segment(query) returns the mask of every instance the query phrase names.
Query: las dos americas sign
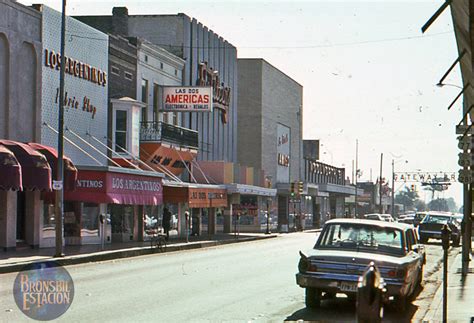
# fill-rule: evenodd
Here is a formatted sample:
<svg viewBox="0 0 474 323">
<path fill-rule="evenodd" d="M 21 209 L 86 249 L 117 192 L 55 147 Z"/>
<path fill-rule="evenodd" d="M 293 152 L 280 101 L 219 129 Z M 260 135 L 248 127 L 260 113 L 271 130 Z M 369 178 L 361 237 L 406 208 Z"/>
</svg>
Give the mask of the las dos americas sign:
<svg viewBox="0 0 474 323">
<path fill-rule="evenodd" d="M 443 182 L 457 182 L 456 176 L 456 172 L 404 172 L 400 173 L 394 173 L 394 181 L 405 182 L 424 182 L 428 183 Z"/>
</svg>

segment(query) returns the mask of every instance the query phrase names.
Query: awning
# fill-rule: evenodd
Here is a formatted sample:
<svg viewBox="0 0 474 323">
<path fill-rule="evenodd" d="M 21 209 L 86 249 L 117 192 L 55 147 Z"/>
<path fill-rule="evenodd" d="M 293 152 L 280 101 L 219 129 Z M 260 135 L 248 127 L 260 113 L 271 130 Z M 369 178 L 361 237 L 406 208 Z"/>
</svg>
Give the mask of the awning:
<svg viewBox="0 0 474 323">
<path fill-rule="evenodd" d="M 64 166 L 64 190 L 74 190 L 76 186 L 76 182 L 78 174 L 77 168 L 74 165 L 71 159 L 66 156 L 63 156 Z M 28 143 L 28 145 L 37 151 L 43 154 L 47 159 L 49 164 L 52 169 L 53 178 L 56 178 L 57 171 L 57 167 L 58 153 L 54 148 L 36 143 Z"/>
<path fill-rule="evenodd" d="M 50 191 L 52 178 L 51 175 L 51 169 L 45 156 L 32 148 L 26 144 L 8 140 L 0 140 L 0 145 L 4 146 L 13 152 L 21 167 L 23 190 L 45 190 Z"/>
<path fill-rule="evenodd" d="M 249 185 L 233 183 L 234 184 L 226 184 L 226 188 L 229 194 L 235 193 L 239 193 L 243 195 L 251 195 L 266 196 L 273 197 L 271 196 L 276 196 L 277 192 L 277 190 L 276 189 L 266 188 L 258 186 Z"/>
<path fill-rule="evenodd" d="M 163 198 L 163 192 L 161 175 L 154 175 L 154 173 L 138 170 L 126 169 L 122 169 L 114 167 L 100 167 L 104 170 L 92 170 L 79 168 L 76 190 L 64 193 L 64 199 L 67 201 L 76 201 L 96 203 L 136 205 L 157 205 L 162 204 Z"/>
<path fill-rule="evenodd" d="M 5 190 L 22 190 L 22 178 L 21 167 L 18 161 L 13 153 L 4 146 L 0 145 L 0 189 Z"/>
<path fill-rule="evenodd" d="M 227 191 L 224 186 L 220 185 L 197 184 L 187 183 L 176 183 L 166 182 L 164 188 L 164 203 L 188 203 L 189 208 L 202 208 L 227 207 Z"/>
</svg>

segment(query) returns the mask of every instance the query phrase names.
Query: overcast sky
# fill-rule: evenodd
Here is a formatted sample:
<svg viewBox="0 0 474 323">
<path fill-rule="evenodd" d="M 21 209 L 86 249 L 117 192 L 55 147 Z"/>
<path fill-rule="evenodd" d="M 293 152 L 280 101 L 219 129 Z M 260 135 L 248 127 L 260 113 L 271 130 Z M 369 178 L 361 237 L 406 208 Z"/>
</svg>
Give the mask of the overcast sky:
<svg viewBox="0 0 474 323">
<path fill-rule="evenodd" d="M 325 162 L 344 167 L 349 177 L 352 173 L 352 162 L 355 158 L 356 138 L 359 142 L 359 167 L 363 173 L 362 180 L 376 179 L 380 170 L 380 154 L 384 153 L 383 176 L 391 179 L 391 159 L 396 159 L 396 171 L 458 171 L 457 159 L 458 151 L 454 127 L 462 117 L 461 100 L 448 112 L 447 107 L 460 90 L 454 86 L 438 87 L 434 86 L 457 56 L 457 52 L 450 13 L 447 9 L 424 36 L 420 28 L 436 10 L 443 1 L 301 1 L 171 1 L 67 0 L 67 15 L 110 15 L 114 6 L 127 6 L 130 14 L 173 14 L 181 12 L 195 18 L 237 47 L 239 58 L 262 57 L 304 86 L 304 139 L 321 139 L 321 158 Z M 462 185 L 453 184 L 444 197 L 454 197 L 459 205 L 462 200 Z M 460 71 L 456 68 L 444 82 L 461 86 Z M 55 9 L 61 10 L 61 0 L 42 1 Z M 402 183 L 396 183 L 396 189 L 402 188 Z M 28 5 L 35 1 L 19 1 Z M 426 198 L 422 191 L 421 198 Z"/>
</svg>

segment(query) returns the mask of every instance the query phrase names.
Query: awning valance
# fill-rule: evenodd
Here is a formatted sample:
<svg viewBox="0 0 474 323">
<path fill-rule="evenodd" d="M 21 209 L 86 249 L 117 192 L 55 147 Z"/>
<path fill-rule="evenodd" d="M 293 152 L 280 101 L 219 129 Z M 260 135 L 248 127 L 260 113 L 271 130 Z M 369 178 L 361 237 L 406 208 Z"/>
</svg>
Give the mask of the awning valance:
<svg viewBox="0 0 474 323">
<path fill-rule="evenodd" d="M 0 140 L 0 145 L 4 146 L 13 153 L 21 166 L 22 180 L 22 185 L 24 190 L 43 190 L 50 191 L 52 182 L 51 169 L 45 156 L 32 148 L 26 144 L 9 140 Z"/>
<path fill-rule="evenodd" d="M 189 208 L 202 208 L 227 207 L 227 190 L 217 185 L 204 185 L 185 183 L 177 184 L 164 186 L 164 199 L 165 203 L 188 203 Z"/>
<path fill-rule="evenodd" d="M 64 166 L 64 190 L 74 190 L 76 186 L 77 174 L 78 172 L 71 159 L 66 156 L 63 156 Z M 57 169 L 57 165 L 58 155 L 57 150 L 51 147 L 43 145 L 36 143 L 28 143 L 28 145 L 37 151 L 43 154 L 47 159 L 49 164 L 52 169 L 52 174 L 53 178 L 56 178 Z"/>
<path fill-rule="evenodd" d="M 0 144 L 0 174 L 1 178 L 0 183 L 0 189 L 5 190 L 22 190 L 22 178 L 21 167 L 13 152 Z"/>
<path fill-rule="evenodd" d="M 88 170 L 79 169 L 76 190 L 64 193 L 64 199 L 68 201 L 76 201 L 96 203 L 140 205 L 157 205 L 162 204 L 163 198 L 163 191 L 161 177 L 124 173 L 118 171 Z"/>
</svg>

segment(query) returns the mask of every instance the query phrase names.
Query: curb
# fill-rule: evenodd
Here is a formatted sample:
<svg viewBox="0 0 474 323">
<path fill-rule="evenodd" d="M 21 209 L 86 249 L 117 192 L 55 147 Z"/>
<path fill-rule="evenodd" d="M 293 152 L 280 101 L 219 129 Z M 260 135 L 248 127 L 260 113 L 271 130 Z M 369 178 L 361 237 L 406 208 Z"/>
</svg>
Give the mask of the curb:
<svg viewBox="0 0 474 323">
<path fill-rule="evenodd" d="M 67 256 L 63 258 L 49 258 L 42 260 L 25 261 L 12 264 L 0 265 L 0 274 L 7 273 L 18 272 L 22 270 L 24 266 L 34 263 L 43 262 L 55 262 L 60 265 L 63 266 L 73 265 L 85 263 L 111 260 L 134 257 L 144 255 L 159 254 L 204 248 L 236 243 L 247 242 L 268 239 L 277 237 L 277 235 L 270 235 L 266 236 L 247 237 L 245 238 L 214 241 L 197 242 L 185 243 L 181 243 L 174 245 L 167 246 L 166 251 L 162 252 L 156 251 L 156 248 L 146 247 L 137 247 L 125 249 L 102 251 L 86 254 L 70 256 Z"/>
</svg>

